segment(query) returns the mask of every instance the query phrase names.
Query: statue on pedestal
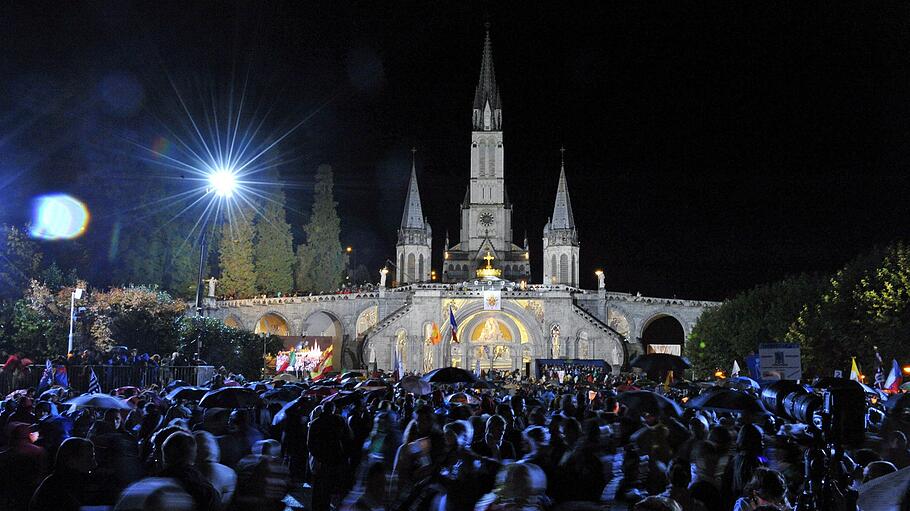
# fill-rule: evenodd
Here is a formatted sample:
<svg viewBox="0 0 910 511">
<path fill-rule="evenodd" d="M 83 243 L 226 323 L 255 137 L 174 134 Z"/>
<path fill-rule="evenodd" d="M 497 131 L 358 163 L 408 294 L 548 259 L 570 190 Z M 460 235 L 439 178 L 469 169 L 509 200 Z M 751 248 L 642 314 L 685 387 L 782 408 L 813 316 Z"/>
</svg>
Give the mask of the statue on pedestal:
<svg viewBox="0 0 910 511">
<path fill-rule="evenodd" d="M 208 291 L 207 296 L 210 297 L 215 297 L 216 287 L 218 280 L 213 277 L 211 277 L 211 278 L 207 280 L 208 286 Z"/>
</svg>

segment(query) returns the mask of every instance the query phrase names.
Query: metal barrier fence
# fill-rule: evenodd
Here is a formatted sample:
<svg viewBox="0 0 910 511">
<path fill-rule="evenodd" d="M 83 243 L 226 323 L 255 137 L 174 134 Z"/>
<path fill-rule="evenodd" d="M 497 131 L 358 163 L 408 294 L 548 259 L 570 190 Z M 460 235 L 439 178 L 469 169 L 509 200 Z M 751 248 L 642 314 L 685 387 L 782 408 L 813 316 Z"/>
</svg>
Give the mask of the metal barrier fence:
<svg viewBox="0 0 910 511">
<path fill-rule="evenodd" d="M 79 392 L 87 392 L 91 371 L 95 372 L 103 392 L 109 392 L 114 389 L 126 386 L 146 387 L 155 384 L 163 386 L 174 380 L 182 380 L 192 385 L 201 385 L 211 380 L 214 374 L 214 366 L 172 366 L 154 367 L 132 366 L 99 366 L 69 365 L 66 370 L 68 385 Z M 33 365 L 23 372 L 15 373 L 8 371 L 0 371 L 0 399 L 15 390 L 38 386 L 45 370 L 45 366 Z"/>
</svg>

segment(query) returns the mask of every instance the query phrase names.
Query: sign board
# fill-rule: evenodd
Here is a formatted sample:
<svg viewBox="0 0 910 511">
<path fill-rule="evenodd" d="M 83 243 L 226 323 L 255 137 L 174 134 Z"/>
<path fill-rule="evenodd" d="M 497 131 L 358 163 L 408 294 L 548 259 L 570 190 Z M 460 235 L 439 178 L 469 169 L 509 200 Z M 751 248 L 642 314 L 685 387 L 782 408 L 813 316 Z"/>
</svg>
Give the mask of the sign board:
<svg viewBox="0 0 910 511">
<path fill-rule="evenodd" d="M 834 370 L 834 378 L 843 378 L 843 371 L 841 370 Z"/>
<path fill-rule="evenodd" d="M 762 381 L 784 380 L 797 380 L 801 379 L 801 364 L 800 349 L 797 344 L 789 343 L 768 343 L 760 345 L 759 350 L 761 378 Z"/>
<path fill-rule="evenodd" d="M 484 311 L 497 311 L 501 310 L 501 291 L 497 290 L 488 290 L 484 292 Z"/>
</svg>

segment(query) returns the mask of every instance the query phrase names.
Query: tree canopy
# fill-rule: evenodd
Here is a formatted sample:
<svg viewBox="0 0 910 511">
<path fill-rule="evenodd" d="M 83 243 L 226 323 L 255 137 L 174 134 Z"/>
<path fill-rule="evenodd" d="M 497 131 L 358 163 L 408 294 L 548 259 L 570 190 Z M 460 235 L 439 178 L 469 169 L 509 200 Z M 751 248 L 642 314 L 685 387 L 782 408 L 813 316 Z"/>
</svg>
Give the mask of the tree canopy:
<svg viewBox="0 0 910 511">
<path fill-rule="evenodd" d="M 893 358 L 905 362 L 910 361 L 910 346 L 906 343 L 910 334 L 910 247 L 902 241 L 889 246 L 875 249 L 848 263 L 828 281 L 819 295 L 803 307 L 789 329 L 786 339 L 801 344 L 804 365 L 828 375 L 836 368 L 849 371 L 851 356 L 856 356 L 861 368 L 869 369 L 869 378 L 874 361 L 874 346 L 878 347 L 884 360 Z"/>
<path fill-rule="evenodd" d="M 333 198 L 333 187 L 332 170 L 329 165 L 320 165 L 316 174 L 314 203 L 309 221 L 304 227 L 306 242 L 298 247 L 297 287 L 302 290 L 314 292 L 327 292 L 336 290 L 343 282 L 346 271 L 347 257 L 342 248 L 340 237 L 340 221 L 336 209 L 337 205 Z"/>
<path fill-rule="evenodd" d="M 231 215 L 228 222 L 222 227 L 219 245 L 219 263 L 221 271 L 219 286 L 220 292 L 225 295 L 240 298 L 248 297 L 254 294 L 256 290 L 256 278 L 254 262 L 254 231 L 252 221 L 252 210 L 241 210 Z"/>
<path fill-rule="evenodd" d="M 704 311 L 694 327 L 686 344 L 686 355 L 692 363 L 697 375 L 705 376 L 711 374 L 717 369 L 729 369 L 737 359 L 742 366 L 744 357 L 758 351 L 759 344 L 782 341 L 794 320 L 807 302 L 813 300 L 819 293 L 824 282 L 822 278 L 800 275 L 777 282 L 758 286 L 748 291 L 741 293 L 718 307 Z"/>
<path fill-rule="evenodd" d="M 286 295 L 294 289 L 294 279 L 293 270 L 295 258 L 291 227 L 286 220 L 285 209 L 285 196 L 283 192 L 279 192 L 268 198 L 261 215 L 256 218 L 255 229 L 254 262 L 256 278 L 256 290 L 261 293 L 274 293 L 279 292 Z"/>
</svg>

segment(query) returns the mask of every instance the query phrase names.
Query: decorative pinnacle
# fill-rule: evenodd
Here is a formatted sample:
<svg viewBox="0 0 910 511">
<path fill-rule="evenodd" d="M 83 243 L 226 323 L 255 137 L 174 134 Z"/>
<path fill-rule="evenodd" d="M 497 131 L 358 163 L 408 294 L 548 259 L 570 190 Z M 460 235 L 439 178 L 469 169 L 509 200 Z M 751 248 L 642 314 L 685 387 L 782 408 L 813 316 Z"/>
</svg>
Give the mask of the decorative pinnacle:
<svg viewBox="0 0 910 511">
<path fill-rule="evenodd" d="M 564 158 L 565 148 L 563 144 L 560 149 L 561 157 L 561 167 L 564 167 Z"/>
</svg>

